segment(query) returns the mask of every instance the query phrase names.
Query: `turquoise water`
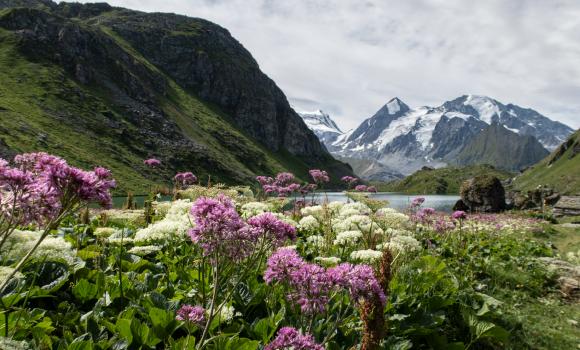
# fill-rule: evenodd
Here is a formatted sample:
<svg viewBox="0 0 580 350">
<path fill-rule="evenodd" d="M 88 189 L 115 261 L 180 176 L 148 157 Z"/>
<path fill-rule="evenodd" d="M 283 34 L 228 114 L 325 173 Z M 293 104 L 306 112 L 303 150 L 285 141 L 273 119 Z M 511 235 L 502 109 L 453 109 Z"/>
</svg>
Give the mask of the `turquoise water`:
<svg viewBox="0 0 580 350">
<path fill-rule="evenodd" d="M 409 205 L 413 198 L 420 196 L 425 198 L 425 202 L 422 207 L 431 207 L 439 211 L 450 212 L 453 206 L 460 197 L 453 195 L 412 195 L 396 193 L 384 192 L 371 195 L 374 198 L 389 201 L 389 206 L 396 209 L 404 209 Z M 329 201 L 339 201 L 346 202 L 347 198 L 343 192 L 328 192 L 317 194 L 316 201 L 321 202 L 327 197 Z M 126 199 L 125 197 L 115 197 L 113 201 L 115 208 L 121 208 L 123 205 Z M 138 208 L 142 207 L 146 196 L 134 196 Z M 171 200 L 171 196 L 165 196 L 160 199 L 166 201 Z"/>
</svg>

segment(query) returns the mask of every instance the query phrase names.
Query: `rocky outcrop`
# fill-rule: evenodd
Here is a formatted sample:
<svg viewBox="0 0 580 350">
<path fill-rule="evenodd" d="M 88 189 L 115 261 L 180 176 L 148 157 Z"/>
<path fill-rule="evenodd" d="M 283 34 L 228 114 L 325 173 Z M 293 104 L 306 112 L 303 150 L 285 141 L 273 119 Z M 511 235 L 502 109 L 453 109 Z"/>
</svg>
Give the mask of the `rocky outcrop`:
<svg viewBox="0 0 580 350">
<path fill-rule="evenodd" d="M 551 207 L 555 205 L 561 197 L 559 193 L 548 187 L 539 187 L 534 190 L 525 192 L 517 191 L 511 191 L 507 193 L 506 200 L 508 207 L 519 210 L 536 209 L 541 209 L 549 206 Z"/>
<path fill-rule="evenodd" d="M 569 262 L 550 257 L 542 257 L 537 260 L 545 264 L 548 270 L 558 275 L 557 280 L 561 293 L 566 297 L 571 299 L 580 297 L 580 267 Z"/>
<path fill-rule="evenodd" d="M 567 216 L 580 216 L 580 196 L 562 196 L 554 206 L 554 211 L 553 209 L 554 216 L 558 217 Z"/>
<path fill-rule="evenodd" d="M 228 113 L 236 125 L 272 151 L 286 150 L 293 154 L 314 157 L 326 157 L 326 152 L 316 137 L 306 126 L 302 120 L 290 106 L 284 94 L 271 79 L 261 72 L 257 63 L 246 49 L 223 28 L 213 23 L 200 19 L 170 14 L 153 14 L 125 10 L 118 16 L 104 16 L 98 18 L 99 24 L 109 27 L 141 53 L 145 58 L 186 89 L 193 91 L 203 99 L 215 104 Z"/>
<path fill-rule="evenodd" d="M 481 212 L 488 213 L 499 212 L 506 209 L 505 191 L 501 182 L 497 177 L 489 176 L 476 176 L 478 177 L 465 181 L 460 188 L 460 194 L 461 198 L 455 206 L 459 211 L 459 208 L 466 209 L 472 212 Z"/>
</svg>

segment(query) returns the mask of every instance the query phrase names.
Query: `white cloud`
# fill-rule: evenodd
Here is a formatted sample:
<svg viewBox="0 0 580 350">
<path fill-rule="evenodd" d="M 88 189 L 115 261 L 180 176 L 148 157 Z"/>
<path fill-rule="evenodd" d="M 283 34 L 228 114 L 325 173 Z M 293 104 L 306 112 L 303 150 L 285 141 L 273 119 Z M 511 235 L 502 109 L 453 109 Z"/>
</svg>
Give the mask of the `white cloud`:
<svg viewBox="0 0 580 350">
<path fill-rule="evenodd" d="M 297 107 L 310 109 L 317 104 L 332 115 L 343 129 L 355 127 L 392 97 L 397 96 L 410 105 L 437 105 L 461 95 L 470 93 L 487 95 L 502 101 L 536 109 L 548 117 L 562 121 L 576 128 L 580 127 L 580 42 L 580 3 L 576 0 L 488 0 L 484 1 L 430 0 L 385 1 L 377 0 L 213 0 L 112 0 L 111 4 L 145 11 L 172 12 L 208 19 L 225 27 L 252 53 L 264 71 L 273 78 Z"/>
</svg>

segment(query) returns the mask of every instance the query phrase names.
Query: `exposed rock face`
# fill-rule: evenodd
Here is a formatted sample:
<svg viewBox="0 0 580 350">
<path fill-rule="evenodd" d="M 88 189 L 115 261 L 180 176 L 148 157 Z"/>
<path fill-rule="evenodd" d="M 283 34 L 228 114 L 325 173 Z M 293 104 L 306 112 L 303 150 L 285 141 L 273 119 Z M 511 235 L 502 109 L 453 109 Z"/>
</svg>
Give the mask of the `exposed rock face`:
<svg viewBox="0 0 580 350">
<path fill-rule="evenodd" d="M 580 196 L 562 196 L 559 200 L 554 206 L 554 214 L 556 217 L 563 216 L 580 216 Z"/>
<path fill-rule="evenodd" d="M 506 209 L 505 191 L 501 182 L 497 177 L 489 176 L 478 176 L 474 178 L 466 181 L 462 185 L 460 190 L 461 204 L 455 204 L 459 207 L 460 205 L 472 212 L 483 212 L 488 213 L 499 212 Z"/>
<path fill-rule="evenodd" d="M 154 155 L 160 157 L 166 166 L 166 179 L 177 171 L 188 169 L 212 175 L 215 180 L 231 182 L 246 182 L 256 175 L 284 170 L 297 172 L 308 167 L 324 167 L 334 178 L 353 173 L 348 165 L 335 161 L 289 105 L 282 91 L 261 71 L 249 52 L 222 27 L 204 20 L 171 14 L 147 13 L 112 7 L 107 4 L 56 3 L 46 0 L 0 0 L 0 9 L 9 8 L 0 14 L 0 27 L 11 39 L 6 43 L 17 47 L 18 58 L 32 64 L 45 66 L 58 76 L 47 82 L 29 80 L 28 84 L 37 83 L 44 95 L 31 99 L 36 102 L 49 98 L 54 102 L 41 118 L 48 123 L 56 123 L 79 132 L 86 138 L 109 138 L 112 150 L 108 152 L 123 167 L 129 166 L 129 159 L 141 159 Z M 41 149 L 49 149 L 57 139 L 48 129 L 43 138 L 38 140 Z M 60 81 L 59 88 L 43 88 L 54 80 Z M 90 108 L 82 117 L 78 109 L 91 105 L 98 109 Z M 71 111 L 70 104 L 74 99 L 79 108 Z M 10 110 L 14 114 L 26 115 L 26 111 Z M 0 136 L 12 134 L 13 130 L 3 131 Z M 13 147 L 14 140 L 5 139 Z M 44 104 L 38 108 L 48 109 Z M 88 159 L 77 159 L 86 163 Z"/>
<path fill-rule="evenodd" d="M 546 157 L 550 153 L 532 135 L 520 135 L 509 130 L 498 123 L 494 123 L 473 138 L 458 154 L 454 161 L 461 165 L 478 164 L 492 164 L 499 168 L 513 171 L 517 171 L 534 164 Z"/>
<path fill-rule="evenodd" d="M 171 14 L 152 14 L 133 11 L 125 11 L 120 18 L 99 18 L 100 24 L 108 26 L 126 40 L 147 59 L 181 85 L 196 92 L 200 97 L 219 106 L 231 115 L 235 124 L 273 151 L 284 149 L 295 155 L 320 156 L 326 153 L 317 138 L 306 126 L 300 117 L 292 109 L 283 93 L 270 78 L 261 72 L 258 65 L 248 51 L 223 28 L 208 21 Z"/>
<path fill-rule="evenodd" d="M 541 209 L 546 206 L 554 206 L 562 196 L 551 188 L 543 187 L 525 193 L 518 191 L 510 191 L 506 196 L 507 202 L 509 207 L 521 210 L 532 209 Z"/>
</svg>

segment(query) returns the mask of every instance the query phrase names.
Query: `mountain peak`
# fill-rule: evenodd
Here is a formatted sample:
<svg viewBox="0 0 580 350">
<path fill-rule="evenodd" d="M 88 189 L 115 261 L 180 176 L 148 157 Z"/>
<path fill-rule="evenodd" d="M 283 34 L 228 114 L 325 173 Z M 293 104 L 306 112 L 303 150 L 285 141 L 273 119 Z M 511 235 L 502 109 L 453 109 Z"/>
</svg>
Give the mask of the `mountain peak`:
<svg viewBox="0 0 580 350">
<path fill-rule="evenodd" d="M 301 111 L 297 111 L 298 115 L 300 115 L 307 126 L 318 136 L 321 141 L 325 142 L 336 139 L 340 135 L 344 133 L 341 130 L 331 117 L 327 113 L 320 109 L 311 112 Z"/>
<path fill-rule="evenodd" d="M 402 111 L 403 111 L 403 113 L 409 110 L 409 106 L 407 105 L 397 97 L 394 97 L 385 104 L 386 109 L 389 115 L 394 115 Z"/>
</svg>

